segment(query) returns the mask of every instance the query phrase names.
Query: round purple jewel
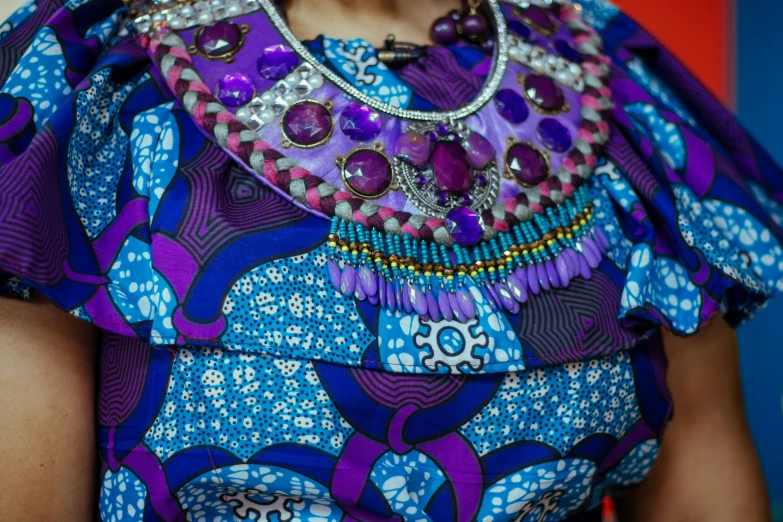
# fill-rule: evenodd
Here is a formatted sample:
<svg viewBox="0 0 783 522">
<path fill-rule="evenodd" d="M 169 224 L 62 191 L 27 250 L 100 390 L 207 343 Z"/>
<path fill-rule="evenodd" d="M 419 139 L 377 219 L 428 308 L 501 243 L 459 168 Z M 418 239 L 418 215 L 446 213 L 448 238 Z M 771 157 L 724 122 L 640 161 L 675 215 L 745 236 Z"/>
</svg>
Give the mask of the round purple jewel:
<svg viewBox="0 0 783 522">
<path fill-rule="evenodd" d="M 396 142 L 394 150 L 394 155 L 403 158 L 419 168 L 424 168 L 429 161 L 432 151 L 432 138 L 428 135 L 416 132 L 408 132 L 401 135 Z"/>
<path fill-rule="evenodd" d="M 495 158 L 496 152 L 491 143 L 478 132 L 473 132 L 464 143 L 468 156 L 468 160 L 473 168 L 478 169 L 483 169 Z"/>
<path fill-rule="evenodd" d="M 571 135 L 568 129 L 559 121 L 553 118 L 544 118 L 539 123 L 537 129 L 537 137 L 546 148 L 555 152 L 564 152 L 570 148 L 572 143 Z"/>
<path fill-rule="evenodd" d="M 266 79 L 273 80 L 277 80 L 283 78 L 295 68 L 298 64 L 299 60 L 293 50 L 281 44 L 265 47 L 257 61 L 257 69 L 260 76 Z"/>
<path fill-rule="evenodd" d="M 240 27 L 232 21 L 220 21 L 210 26 L 205 27 L 196 33 L 195 38 L 195 45 L 197 50 L 204 56 L 211 58 L 220 58 L 235 53 L 239 48 L 243 40 L 243 34 Z"/>
<path fill-rule="evenodd" d="M 530 29 L 518 20 L 514 19 L 510 19 L 508 22 L 508 26 L 509 32 L 516 35 L 522 39 L 526 41 L 530 41 L 531 35 L 532 33 Z"/>
<path fill-rule="evenodd" d="M 525 121 L 529 115 L 529 110 L 524 98 L 515 91 L 511 89 L 502 89 L 495 95 L 495 103 L 498 111 L 501 116 L 508 121 L 515 124 L 519 124 Z"/>
<path fill-rule="evenodd" d="M 561 39 L 557 39 L 550 45 L 559 55 L 568 60 L 577 63 L 582 63 L 583 59 L 580 53 L 571 43 L 566 40 Z"/>
<path fill-rule="evenodd" d="M 364 105 L 357 103 L 352 103 L 343 110 L 340 119 L 340 127 L 344 134 L 352 140 L 359 142 L 367 142 L 376 138 L 381 131 L 382 125 L 381 117 L 379 113 Z"/>
<path fill-rule="evenodd" d="M 360 149 L 350 154 L 345 161 L 342 173 L 345 184 L 352 192 L 364 198 L 370 199 L 380 197 L 388 191 L 392 183 L 392 167 L 387 157 L 379 151 L 372 149 Z"/>
<path fill-rule="evenodd" d="M 563 91 L 557 83 L 551 78 L 536 74 L 530 74 L 524 78 L 524 88 L 526 96 L 532 103 L 543 111 L 548 112 L 555 112 L 561 110 L 565 103 L 565 97 Z"/>
<path fill-rule="evenodd" d="M 506 167 L 510 173 L 521 184 L 525 186 L 536 186 L 547 178 L 550 170 L 546 159 L 543 154 L 533 147 L 524 143 L 515 143 L 506 151 Z"/>
<path fill-rule="evenodd" d="M 225 105 L 229 107 L 238 107 L 244 105 L 250 101 L 255 94 L 255 87 L 251 79 L 246 75 L 242 73 L 231 73 L 224 76 L 218 83 L 216 87 L 216 97 Z"/>
<path fill-rule="evenodd" d="M 484 226 L 483 220 L 480 214 L 468 207 L 457 207 L 448 212 L 445 221 L 446 227 L 452 239 L 457 243 L 461 245 L 472 245 L 479 242 L 482 238 Z"/>
<path fill-rule="evenodd" d="M 293 105 L 287 110 L 282 119 L 282 128 L 286 138 L 294 145 L 302 147 L 311 147 L 319 145 L 328 139 L 331 135 L 333 128 L 332 116 L 328 109 L 322 104 L 307 100 Z"/>
<path fill-rule="evenodd" d="M 448 141 L 439 141 L 434 145 L 432 156 L 432 165 L 435 179 L 438 185 L 442 190 L 463 192 L 469 190 L 473 184 L 473 180 L 471 170 L 466 151 L 460 144 Z"/>
<path fill-rule="evenodd" d="M 519 8 L 518 14 L 524 22 L 528 22 L 533 24 L 535 29 L 546 32 L 551 32 L 555 30 L 556 26 L 555 22 L 548 11 L 540 7 L 533 5 L 531 5 L 525 8 Z"/>
<path fill-rule="evenodd" d="M 431 27 L 431 38 L 437 43 L 443 45 L 450 45 L 456 43 L 459 37 L 459 35 L 456 21 L 452 18 L 448 17 L 443 17 L 436 20 Z"/>
</svg>

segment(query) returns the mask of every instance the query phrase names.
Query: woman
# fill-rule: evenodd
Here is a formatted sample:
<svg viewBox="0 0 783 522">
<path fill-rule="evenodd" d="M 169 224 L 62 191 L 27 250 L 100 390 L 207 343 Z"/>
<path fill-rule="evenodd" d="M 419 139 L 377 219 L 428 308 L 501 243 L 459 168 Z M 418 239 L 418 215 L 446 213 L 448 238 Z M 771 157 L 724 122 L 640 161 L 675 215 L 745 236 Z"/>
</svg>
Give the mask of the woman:
<svg viewBox="0 0 783 522">
<path fill-rule="evenodd" d="M 616 497 L 624 520 L 768 520 L 765 489 L 742 409 L 733 326 L 783 287 L 780 171 L 723 107 L 644 31 L 610 5 L 598 1 L 564 2 L 296 0 L 276 5 L 266 0 L 122 5 L 116 0 L 79 0 L 62 5 L 42 0 L 18 11 L 2 28 L 0 264 L 4 293 L 30 302 L 2 301 L 2 383 L 2 520 L 88 520 L 97 502 L 102 520 L 452 520 L 555 521 L 583 515 Z"/>
</svg>

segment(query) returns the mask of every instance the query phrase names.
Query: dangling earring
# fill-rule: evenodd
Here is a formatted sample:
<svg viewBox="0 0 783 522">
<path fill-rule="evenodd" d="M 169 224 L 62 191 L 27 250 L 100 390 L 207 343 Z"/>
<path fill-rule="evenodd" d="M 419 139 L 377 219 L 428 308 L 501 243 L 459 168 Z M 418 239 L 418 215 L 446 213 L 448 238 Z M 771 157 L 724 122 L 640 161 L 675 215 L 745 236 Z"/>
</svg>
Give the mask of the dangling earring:
<svg viewBox="0 0 783 522">
<path fill-rule="evenodd" d="M 485 19 L 479 12 L 482 0 L 466 0 L 462 11 L 453 10 L 446 16 L 437 19 L 433 24 L 431 30 L 431 38 L 437 43 L 443 45 L 453 45 L 461 39 L 469 42 L 482 44 L 487 41 L 487 23 Z"/>
</svg>

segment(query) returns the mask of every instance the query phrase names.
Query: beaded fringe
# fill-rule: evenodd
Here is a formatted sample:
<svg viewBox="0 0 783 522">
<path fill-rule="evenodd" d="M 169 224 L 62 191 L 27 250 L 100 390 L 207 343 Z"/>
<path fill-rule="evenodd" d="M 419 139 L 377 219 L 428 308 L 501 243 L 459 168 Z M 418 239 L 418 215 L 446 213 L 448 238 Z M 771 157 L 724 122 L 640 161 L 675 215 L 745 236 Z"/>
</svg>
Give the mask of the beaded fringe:
<svg viewBox="0 0 783 522">
<path fill-rule="evenodd" d="M 328 240 L 331 252 L 328 268 L 332 283 L 343 295 L 381 305 L 385 310 L 415 313 L 436 321 L 442 319 L 464 321 L 474 318 L 477 313 L 474 299 L 466 287 L 467 278 L 471 279 L 486 296 L 493 307 L 515 313 L 530 296 L 559 287 L 567 287 L 576 276 L 589 279 L 609 245 L 604 235 L 595 225 L 593 218 L 593 206 L 587 198 L 587 189 L 583 186 L 561 205 L 534 216 L 533 220 L 515 225 L 511 230 L 472 247 L 454 246 L 450 248 L 405 236 L 386 234 L 357 223 L 348 223 L 334 216 Z"/>
</svg>

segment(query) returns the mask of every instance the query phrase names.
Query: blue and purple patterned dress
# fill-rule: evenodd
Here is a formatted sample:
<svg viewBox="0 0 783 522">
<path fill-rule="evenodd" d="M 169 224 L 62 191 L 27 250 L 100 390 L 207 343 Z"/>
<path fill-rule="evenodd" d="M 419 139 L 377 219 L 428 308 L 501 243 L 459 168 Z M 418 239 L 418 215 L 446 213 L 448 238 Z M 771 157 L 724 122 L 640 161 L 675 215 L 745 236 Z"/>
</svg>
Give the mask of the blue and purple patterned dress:
<svg viewBox="0 0 783 522">
<path fill-rule="evenodd" d="M 424 58 L 394 71 L 362 40 L 295 41 L 269 0 L 123 4 L 118 0 L 34 0 L 0 27 L 0 293 L 27 298 L 35 291 L 102 330 L 98 414 L 101 467 L 101 521 L 413 521 L 548 522 L 564 520 L 599 506 L 602 495 L 638 484 L 650 470 L 671 411 L 660 328 L 690 336 L 717 312 L 736 325 L 783 288 L 783 174 L 728 112 L 645 30 L 601 0 L 483 2 L 498 39 L 494 50 L 465 42 L 427 48 Z"/>
</svg>

